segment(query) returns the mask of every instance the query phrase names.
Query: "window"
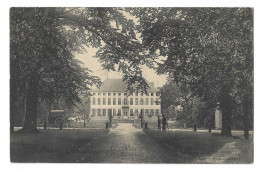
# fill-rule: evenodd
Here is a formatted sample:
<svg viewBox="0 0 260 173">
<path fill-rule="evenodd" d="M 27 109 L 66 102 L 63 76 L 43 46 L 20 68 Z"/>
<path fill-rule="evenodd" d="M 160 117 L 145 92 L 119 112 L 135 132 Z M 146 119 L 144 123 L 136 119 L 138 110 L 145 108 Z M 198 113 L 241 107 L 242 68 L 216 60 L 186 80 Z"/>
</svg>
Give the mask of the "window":
<svg viewBox="0 0 260 173">
<path fill-rule="evenodd" d="M 118 93 L 118 96 L 121 96 L 121 93 Z"/>
<path fill-rule="evenodd" d="M 150 99 L 146 98 L 146 105 L 149 105 L 149 100 Z"/>
<path fill-rule="evenodd" d="M 123 111 L 124 116 L 128 116 L 128 111 L 126 110 Z"/>
<path fill-rule="evenodd" d="M 113 105 L 116 105 L 116 98 L 113 98 Z"/>
<path fill-rule="evenodd" d="M 138 109 L 135 109 L 135 115 L 138 116 Z"/>
<path fill-rule="evenodd" d="M 154 96 L 154 93 L 151 93 L 151 96 Z"/>
<path fill-rule="evenodd" d="M 97 94 L 95 93 L 93 93 L 93 96 Z"/>
<path fill-rule="evenodd" d="M 111 93 L 108 93 L 108 96 L 111 96 Z"/>
<path fill-rule="evenodd" d="M 154 103 L 154 99 L 152 97 L 151 99 L 151 105 L 155 104 Z"/>
<path fill-rule="evenodd" d="M 143 96 L 143 93 L 141 93 L 141 96 Z"/>
<path fill-rule="evenodd" d="M 92 115 L 95 116 L 96 116 L 96 109 L 93 108 L 92 111 Z"/>
<path fill-rule="evenodd" d="M 130 96 L 133 96 L 133 93 L 131 93 Z"/>
<path fill-rule="evenodd" d="M 121 109 L 118 109 L 118 111 L 117 115 L 120 116 L 121 116 Z"/>
<path fill-rule="evenodd" d="M 102 104 L 101 103 L 101 98 L 98 98 L 98 105 Z"/>
<path fill-rule="evenodd" d="M 94 106 L 96 103 L 96 98 L 93 98 L 92 103 Z"/>
<path fill-rule="evenodd" d="M 117 115 L 116 114 L 116 109 L 113 109 L 113 116 Z"/>
<path fill-rule="evenodd" d="M 97 109 L 98 116 L 102 116 L 101 113 L 101 109 Z"/>
<path fill-rule="evenodd" d="M 101 94 L 102 93 L 98 93 L 99 97 Z"/>
<path fill-rule="evenodd" d="M 156 98 L 156 105 L 159 105 L 159 100 L 160 99 Z"/>
<path fill-rule="evenodd" d="M 153 116 L 154 116 L 154 109 L 150 109 L 150 115 Z"/>
<path fill-rule="evenodd" d="M 130 109 L 130 116 L 134 116 L 133 109 Z"/>
<path fill-rule="evenodd" d="M 159 109 L 156 109 L 156 113 L 155 111 L 156 116 L 159 116 Z"/>
<path fill-rule="evenodd" d="M 126 98 L 124 98 L 124 105 L 128 105 L 128 99 Z"/>
<path fill-rule="evenodd" d="M 113 93 L 113 96 L 116 96 L 116 93 Z"/>
<path fill-rule="evenodd" d="M 144 101 L 142 97 L 140 100 L 140 105 L 143 105 L 144 103 Z"/>
<path fill-rule="evenodd" d="M 112 109 L 107 109 L 107 114 L 109 117 L 111 113 L 112 116 Z"/>
<path fill-rule="evenodd" d="M 103 112 L 103 116 L 106 116 L 106 109 L 103 109 L 102 114 Z"/>
<path fill-rule="evenodd" d="M 130 98 L 130 105 L 133 105 L 133 98 Z"/>
<path fill-rule="evenodd" d="M 127 96 L 127 93 L 124 93 L 124 96 Z"/>
<path fill-rule="evenodd" d="M 156 96 L 159 96 L 161 94 L 158 92 L 157 91 Z"/>
<path fill-rule="evenodd" d="M 106 96 L 106 93 L 103 93 L 103 96 Z"/>
<path fill-rule="evenodd" d="M 103 105 L 106 105 L 106 98 L 103 98 Z"/>
<path fill-rule="evenodd" d="M 135 94 L 135 96 L 138 96 L 138 91 L 136 91 Z"/>
<path fill-rule="evenodd" d="M 108 105 L 111 105 L 111 98 L 108 98 Z"/>
<path fill-rule="evenodd" d="M 145 109 L 145 115 L 148 116 L 149 116 L 149 109 Z"/>
<path fill-rule="evenodd" d="M 135 98 L 135 105 L 138 105 L 138 98 Z"/>
<path fill-rule="evenodd" d="M 121 98 L 118 98 L 118 105 L 121 105 Z"/>
</svg>

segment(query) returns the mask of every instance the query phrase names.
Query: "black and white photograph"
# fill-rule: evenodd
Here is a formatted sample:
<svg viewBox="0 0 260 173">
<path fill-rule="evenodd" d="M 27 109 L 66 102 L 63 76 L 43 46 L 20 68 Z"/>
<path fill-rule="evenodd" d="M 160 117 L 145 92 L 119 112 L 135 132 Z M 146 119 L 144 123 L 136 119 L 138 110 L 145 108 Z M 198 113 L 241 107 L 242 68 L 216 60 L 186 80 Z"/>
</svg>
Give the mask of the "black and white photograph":
<svg viewBox="0 0 260 173">
<path fill-rule="evenodd" d="M 9 6 L 9 146 L 10 164 L 33 163 L 137 164 L 162 164 L 166 165 L 179 164 L 238 164 L 254 165 L 254 140 L 254 126 L 254 109 L 258 108 L 254 101 L 254 28 L 255 9 L 251 6 L 245 7 L 130 7 L 25 7 Z"/>
</svg>

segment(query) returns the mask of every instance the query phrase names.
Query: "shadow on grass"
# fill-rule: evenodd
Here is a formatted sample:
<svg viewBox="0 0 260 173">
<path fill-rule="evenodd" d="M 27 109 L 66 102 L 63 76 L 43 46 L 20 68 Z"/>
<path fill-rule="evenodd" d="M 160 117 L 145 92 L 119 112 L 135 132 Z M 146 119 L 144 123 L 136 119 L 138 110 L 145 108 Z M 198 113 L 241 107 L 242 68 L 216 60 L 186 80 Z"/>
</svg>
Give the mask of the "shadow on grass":
<svg viewBox="0 0 260 173">
<path fill-rule="evenodd" d="M 85 145 L 91 145 L 95 139 L 101 138 L 108 133 L 108 130 L 94 130 L 77 129 L 73 130 L 40 130 L 40 133 L 24 133 L 16 132 L 10 135 L 10 150 L 11 162 L 21 162 L 23 163 L 38 162 L 58 163 L 63 162 L 76 162 L 69 157 L 70 154 L 80 152 L 79 148 Z"/>
<path fill-rule="evenodd" d="M 203 132 L 180 131 L 174 131 L 176 132 L 168 131 L 164 132 L 157 130 L 152 130 L 148 129 L 144 132 L 155 140 L 166 152 L 169 158 L 167 160 L 171 163 L 190 163 L 194 160 L 199 158 L 203 158 L 211 155 L 215 153 L 227 143 L 237 140 L 233 137 L 222 136 L 219 134 Z"/>
</svg>

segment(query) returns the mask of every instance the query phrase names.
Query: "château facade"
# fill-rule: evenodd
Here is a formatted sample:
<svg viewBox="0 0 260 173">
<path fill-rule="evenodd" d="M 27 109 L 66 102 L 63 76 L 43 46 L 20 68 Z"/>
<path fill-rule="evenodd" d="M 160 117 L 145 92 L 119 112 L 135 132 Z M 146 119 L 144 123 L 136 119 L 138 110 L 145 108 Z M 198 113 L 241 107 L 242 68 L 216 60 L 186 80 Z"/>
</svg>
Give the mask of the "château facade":
<svg viewBox="0 0 260 173">
<path fill-rule="evenodd" d="M 120 79 L 111 79 L 107 78 L 103 83 L 102 88 L 95 88 L 91 90 L 90 115 L 92 117 L 109 117 L 109 110 L 113 111 L 112 112 L 112 116 L 119 117 L 125 119 L 133 119 L 139 116 L 142 109 L 145 116 L 150 116 L 148 117 L 158 116 L 161 112 L 160 97 L 158 91 L 155 87 L 153 83 L 148 83 L 149 87 L 146 94 L 141 92 L 136 91 L 130 94 L 127 90 L 127 85 Z"/>
</svg>

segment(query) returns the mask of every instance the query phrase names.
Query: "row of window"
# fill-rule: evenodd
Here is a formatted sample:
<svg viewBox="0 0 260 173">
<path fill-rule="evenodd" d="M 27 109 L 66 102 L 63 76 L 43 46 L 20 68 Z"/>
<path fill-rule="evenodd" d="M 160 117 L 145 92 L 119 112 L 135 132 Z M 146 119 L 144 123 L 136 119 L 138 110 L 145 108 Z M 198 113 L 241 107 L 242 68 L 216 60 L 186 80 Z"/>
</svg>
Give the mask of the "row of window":
<svg viewBox="0 0 260 173">
<path fill-rule="evenodd" d="M 92 111 L 92 116 L 108 116 L 109 109 L 97 109 L 93 108 Z M 158 109 L 144 109 L 144 112 L 143 112 L 145 116 L 158 116 L 160 112 L 160 110 Z M 140 110 L 136 109 L 130 109 L 129 115 L 132 116 L 138 116 L 141 112 L 141 108 Z M 113 117 L 114 116 L 121 116 L 122 114 L 121 109 L 111 109 Z M 128 116 L 128 112 L 127 110 L 123 110 L 123 114 L 124 116 Z"/>
<path fill-rule="evenodd" d="M 117 96 L 121 96 L 121 94 L 125 96 L 129 96 L 129 95 L 132 96 L 133 96 L 133 93 L 132 93 L 128 95 L 128 94 L 129 93 L 92 93 L 93 97 L 94 96 L 97 94 L 99 96 L 102 94 L 104 96 L 106 96 L 106 94 L 109 96 L 113 95 L 114 96 L 119 95 Z M 159 93 L 147 93 L 147 94 L 135 92 L 135 96 L 138 96 L 138 94 L 142 96 L 144 95 L 149 96 L 155 96 L 153 95 L 159 96 Z"/>
<path fill-rule="evenodd" d="M 139 100 L 138 98 L 132 99 L 134 98 L 130 98 L 130 101 L 128 101 L 128 98 L 124 98 L 122 103 L 122 101 L 121 98 L 103 98 L 101 103 L 101 98 L 92 98 L 92 105 L 102 105 L 100 104 L 105 105 L 123 105 L 121 104 L 126 105 L 140 105 L 138 104 L 143 105 L 159 105 L 159 100 L 157 97 L 155 101 L 154 98 L 149 98 L 151 99 L 147 98 L 142 98 Z"/>
</svg>

